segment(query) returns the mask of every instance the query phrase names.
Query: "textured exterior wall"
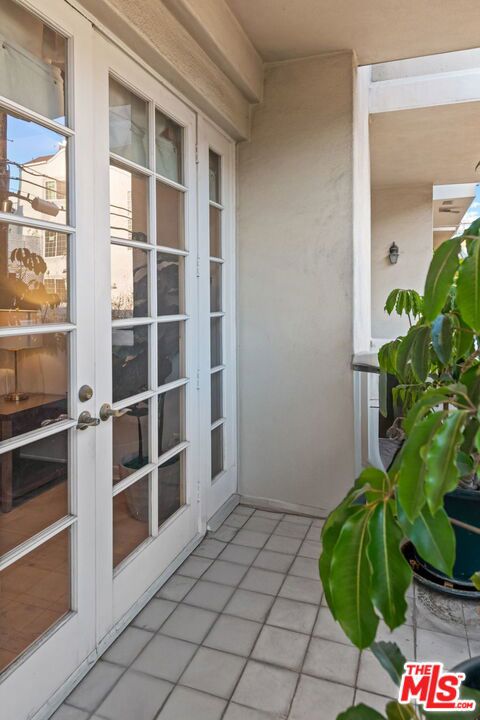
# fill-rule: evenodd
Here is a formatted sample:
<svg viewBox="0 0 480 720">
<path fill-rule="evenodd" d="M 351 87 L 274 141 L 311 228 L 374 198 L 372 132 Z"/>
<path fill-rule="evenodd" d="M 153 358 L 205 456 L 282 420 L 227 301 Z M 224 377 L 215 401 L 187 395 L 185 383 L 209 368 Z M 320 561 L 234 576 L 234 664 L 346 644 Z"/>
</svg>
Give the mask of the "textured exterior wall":
<svg viewBox="0 0 480 720">
<path fill-rule="evenodd" d="M 353 480 L 354 462 L 352 383 L 353 224 L 353 57 L 351 52 L 270 66 L 267 70 L 264 100 L 254 111 L 251 141 L 240 145 L 238 154 L 239 358 L 239 443 L 240 493 L 319 508 L 332 508 Z"/>
<path fill-rule="evenodd" d="M 388 295 L 393 288 L 414 289 L 423 294 L 426 274 L 433 252 L 432 202 L 432 186 L 372 189 L 372 337 L 377 338 L 394 338 L 408 330 L 408 321 L 405 317 L 401 318 L 396 315 L 388 316 L 383 309 Z M 396 242 L 400 250 L 399 262 L 393 266 L 389 261 L 388 251 L 392 242 Z"/>
</svg>

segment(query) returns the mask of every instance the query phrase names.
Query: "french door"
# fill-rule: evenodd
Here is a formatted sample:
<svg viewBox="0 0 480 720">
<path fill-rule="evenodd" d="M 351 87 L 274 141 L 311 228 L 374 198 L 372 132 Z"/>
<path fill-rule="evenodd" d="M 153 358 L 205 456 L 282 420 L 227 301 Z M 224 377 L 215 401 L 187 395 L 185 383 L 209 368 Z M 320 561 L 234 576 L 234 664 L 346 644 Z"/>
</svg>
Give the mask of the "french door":
<svg viewBox="0 0 480 720">
<path fill-rule="evenodd" d="M 0 11 L 0 117 L 0 709 L 2 720 L 44 719 L 69 684 L 82 675 L 118 631 L 205 533 L 208 520 L 236 490 L 235 369 L 233 187 L 234 145 L 154 75 L 93 29 L 92 24 L 62 0 L 2 0 Z"/>
<path fill-rule="evenodd" d="M 83 109 L 92 107 L 92 37 L 90 24 L 66 4 L 51 0 L 38 0 L 26 6 L 6 0 L 0 6 L 2 40 L 0 52 L 0 709 L 1 720 L 22 720 L 35 714 L 95 648 L 95 581 L 92 569 L 95 565 L 95 431 L 89 426 L 96 409 L 96 398 L 78 392 L 82 385 L 95 386 L 93 264 L 94 244 L 91 209 L 93 205 L 93 154 L 84 151 L 93 144 L 93 116 Z M 83 411 L 84 429 L 77 429 L 77 418 Z"/>
<path fill-rule="evenodd" d="M 104 38 L 95 37 L 96 111 L 101 120 L 96 127 L 95 142 L 99 234 L 109 242 L 96 242 L 95 265 L 109 270 L 96 283 L 96 316 L 97 390 L 112 417 L 97 428 L 97 472 L 102 480 L 97 487 L 97 506 L 105 509 L 104 524 L 99 527 L 97 577 L 97 631 L 100 637 L 123 615 L 200 532 L 200 495 L 197 370 L 198 366 L 198 313 L 196 191 L 196 115 L 152 76 Z"/>
</svg>

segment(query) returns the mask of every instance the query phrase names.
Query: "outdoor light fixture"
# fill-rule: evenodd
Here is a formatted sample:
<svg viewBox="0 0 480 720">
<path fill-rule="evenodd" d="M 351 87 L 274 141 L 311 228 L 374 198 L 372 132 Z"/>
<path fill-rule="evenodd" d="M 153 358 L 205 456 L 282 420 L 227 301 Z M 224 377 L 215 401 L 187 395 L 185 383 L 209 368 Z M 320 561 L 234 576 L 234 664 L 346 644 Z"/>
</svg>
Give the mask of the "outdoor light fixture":
<svg viewBox="0 0 480 720">
<path fill-rule="evenodd" d="M 399 249 L 395 242 L 393 242 L 390 247 L 388 256 L 391 264 L 396 264 L 398 260 L 399 256 Z"/>
</svg>

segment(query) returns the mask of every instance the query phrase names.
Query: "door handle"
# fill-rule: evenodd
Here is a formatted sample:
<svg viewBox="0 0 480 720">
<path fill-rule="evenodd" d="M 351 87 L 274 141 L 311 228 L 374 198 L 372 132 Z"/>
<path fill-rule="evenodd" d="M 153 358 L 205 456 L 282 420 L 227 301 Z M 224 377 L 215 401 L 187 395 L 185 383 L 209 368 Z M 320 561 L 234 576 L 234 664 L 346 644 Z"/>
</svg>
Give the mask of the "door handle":
<svg viewBox="0 0 480 720">
<path fill-rule="evenodd" d="M 97 426 L 100 422 L 99 418 L 92 417 L 89 411 L 82 411 L 78 417 L 76 429 L 80 430 L 84 430 L 88 428 Z"/>
<path fill-rule="evenodd" d="M 109 403 L 104 403 L 101 407 L 99 413 L 100 419 L 103 421 L 107 421 L 111 417 L 117 418 L 131 412 L 131 408 L 117 409 L 113 409 Z"/>
</svg>

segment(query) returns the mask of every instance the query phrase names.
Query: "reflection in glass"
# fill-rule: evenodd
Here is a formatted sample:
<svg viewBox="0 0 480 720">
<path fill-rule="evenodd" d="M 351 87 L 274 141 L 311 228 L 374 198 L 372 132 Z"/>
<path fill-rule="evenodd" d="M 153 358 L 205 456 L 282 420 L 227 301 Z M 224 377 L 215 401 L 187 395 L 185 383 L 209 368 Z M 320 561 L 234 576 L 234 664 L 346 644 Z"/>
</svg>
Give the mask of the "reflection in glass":
<svg viewBox="0 0 480 720">
<path fill-rule="evenodd" d="M 212 480 L 216 478 L 217 475 L 222 472 L 224 460 L 223 457 L 223 425 L 220 425 L 211 432 L 211 474 Z"/>
<path fill-rule="evenodd" d="M 113 566 L 115 567 L 130 554 L 143 542 L 149 537 L 149 476 L 146 476 L 133 484 L 113 498 Z"/>
<path fill-rule="evenodd" d="M 160 181 L 157 181 L 156 188 L 156 212 L 157 234 L 157 245 L 169 247 L 177 249 L 184 249 L 184 193 Z"/>
<path fill-rule="evenodd" d="M 48 333 L 0 337 L 0 441 L 31 431 L 55 421 L 65 419 L 67 411 L 68 356 L 67 335 L 63 333 Z"/>
<path fill-rule="evenodd" d="M 210 224 L 210 256 L 221 258 L 222 256 L 221 229 L 221 225 L 222 211 L 214 206 L 210 206 L 209 212 Z"/>
<path fill-rule="evenodd" d="M 183 335 L 184 331 L 184 321 L 179 322 L 167 322 L 158 324 L 158 385 L 161 386 L 165 384 L 179 379 L 184 376 L 184 366 L 183 351 L 184 339 Z"/>
<path fill-rule="evenodd" d="M 163 454 L 184 440 L 184 387 L 179 387 L 159 395 L 158 400 L 158 451 L 159 455 Z"/>
<path fill-rule="evenodd" d="M 126 408 L 128 412 L 121 416 L 113 418 L 113 484 L 117 483 L 147 464 L 149 460 L 149 401 L 143 401 Z"/>
<path fill-rule="evenodd" d="M 165 253 L 157 253 L 157 311 L 159 316 L 182 314 L 183 310 L 184 265 L 184 257 Z"/>
<path fill-rule="evenodd" d="M 223 417 L 223 372 L 219 371 L 211 375 L 211 424 Z"/>
<path fill-rule="evenodd" d="M 173 121 L 158 110 L 156 110 L 155 117 L 156 166 L 156 172 L 165 177 L 178 183 L 182 183 L 182 128 Z"/>
<path fill-rule="evenodd" d="M 37 441 L 0 455 L 0 556 L 68 514 L 68 432 L 64 431 L 55 435 Z M 1 427 L 12 421 L 2 419 Z"/>
<path fill-rule="evenodd" d="M 68 245 L 67 234 L 0 222 L 0 326 L 58 323 L 68 321 L 68 272 L 67 251 Z"/>
<path fill-rule="evenodd" d="M 139 242 L 147 242 L 148 218 L 148 182 L 146 177 L 113 163 L 110 166 L 110 227 L 111 237 Z"/>
<path fill-rule="evenodd" d="M 114 402 L 136 395 L 148 389 L 148 327 L 136 327 L 116 328 L 112 329 L 112 365 L 113 398 Z"/>
<path fill-rule="evenodd" d="M 111 244 L 111 283 L 112 319 L 116 319 L 148 316 L 148 253 L 135 247 L 131 247 Z"/>
<path fill-rule="evenodd" d="M 220 317 L 210 319 L 210 339 L 211 361 L 211 367 L 215 367 L 223 363 L 222 340 L 222 318 Z"/>
<path fill-rule="evenodd" d="M 158 467 L 158 522 L 160 526 L 181 507 L 185 504 L 185 489 L 184 485 L 185 469 L 185 451 L 167 461 Z"/>
<path fill-rule="evenodd" d="M 148 148 L 148 132 L 147 103 L 138 97 L 111 77 L 109 83 L 109 107 L 110 151 L 142 166 L 147 166 Z"/>
<path fill-rule="evenodd" d="M 210 308 L 211 312 L 217 312 L 222 310 L 222 264 L 217 262 L 210 262 Z"/>
<path fill-rule="evenodd" d="M 31 121 L 26 121 L 0 110 L 0 144 L 2 137 L 6 138 L 6 150 L 0 150 L 0 173 L 6 172 L 6 177 L 0 189 L 0 209 L 5 212 L 40 220 L 67 224 L 67 198 L 66 161 L 67 143 L 66 138 Z"/>
<path fill-rule="evenodd" d="M 12 0 L 3 0 L 1 4 L 2 19 L 0 51 L 0 94 L 48 118 L 64 124 L 65 106 L 66 39 L 38 18 Z"/>
<path fill-rule="evenodd" d="M 2 600 L 0 607 L 0 673 L 35 641 L 70 611 L 70 533 L 68 529 L 61 532 L 0 572 L 0 596 Z"/>
<path fill-rule="evenodd" d="M 209 152 L 209 200 L 221 204 L 220 187 L 220 162 L 221 164 L 220 156 L 211 150 Z"/>
</svg>

